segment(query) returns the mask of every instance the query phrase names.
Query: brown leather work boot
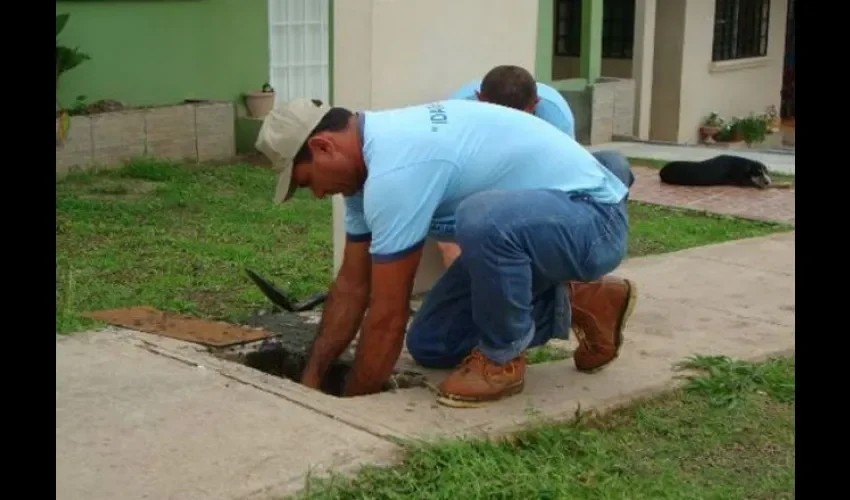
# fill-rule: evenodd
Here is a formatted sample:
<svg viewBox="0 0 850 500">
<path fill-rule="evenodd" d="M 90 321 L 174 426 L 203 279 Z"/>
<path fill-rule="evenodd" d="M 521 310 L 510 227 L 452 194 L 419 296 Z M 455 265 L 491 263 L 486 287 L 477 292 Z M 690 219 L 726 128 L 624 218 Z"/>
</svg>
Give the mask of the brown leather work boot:
<svg viewBox="0 0 850 500">
<path fill-rule="evenodd" d="M 623 332 L 626 323 L 633 311 L 637 300 L 637 287 L 631 280 L 608 276 L 600 280 L 591 282 L 567 282 L 571 306 L 572 326 L 580 345 L 574 354 L 574 364 L 579 371 L 590 373 L 600 370 L 616 359 L 623 341 Z"/>
<path fill-rule="evenodd" d="M 482 406 L 486 404 L 521 392 L 524 387 L 524 378 L 527 362 L 525 353 L 503 365 L 496 364 L 487 359 L 477 348 L 448 377 L 439 384 L 437 401 L 441 404 L 452 407 L 461 408 L 469 408 Z"/>
</svg>

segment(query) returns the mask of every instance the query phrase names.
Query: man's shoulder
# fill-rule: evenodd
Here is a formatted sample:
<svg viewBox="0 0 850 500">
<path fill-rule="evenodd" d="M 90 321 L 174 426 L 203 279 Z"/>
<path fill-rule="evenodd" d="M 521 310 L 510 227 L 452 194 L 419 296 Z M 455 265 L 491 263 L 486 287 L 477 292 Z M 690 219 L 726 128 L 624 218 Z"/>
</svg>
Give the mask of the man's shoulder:
<svg viewBox="0 0 850 500">
<path fill-rule="evenodd" d="M 572 111 L 566 99 L 558 91 L 551 87 L 546 86 L 548 90 L 538 90 L 539 101 L 534 113 L 538 117 L 556 126 L 566 132 L 565 127 L 569 127 L 574 120 Z"/>
<path fill-rule="evenodd" d="M 468 82 L 459 88 L 449 95 L 448 99 L 470 99 L 475 97 L 475 92 L 480 89 L 481 81 L 480 79 L 474 80 Z"/>
<path fill-rule="evenodd" d="M 542 101 L 547 101 L 560 107 L 561 106 L 568 108 L 568 103 L 562 94 L 556 89 L 544 83 L 537 82 L 538 96 Z"/>
</svg>

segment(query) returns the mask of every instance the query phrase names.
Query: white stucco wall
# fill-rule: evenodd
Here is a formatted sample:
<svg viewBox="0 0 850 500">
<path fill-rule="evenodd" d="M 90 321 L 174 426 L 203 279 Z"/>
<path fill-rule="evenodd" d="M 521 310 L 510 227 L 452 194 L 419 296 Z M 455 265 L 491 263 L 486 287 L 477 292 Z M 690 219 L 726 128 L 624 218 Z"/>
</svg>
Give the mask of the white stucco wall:
<svg viewBox="0 0 850 500">
<path fill-rule="evenodd" d="M 706 0 L 658 0 L 657 8 L 654 70 L 650 135 L 652 139 L 681 142 L 696 142 L 700 123 L 712 111 L 726 117 L 763 113 L 769 105 L 780 106 L 788 0 L 771 0 L 767 55 L 763 57 L 730 61 L 711 62 L 715 2 Z"/>
<path fill-rule="evenodd" d="M 502 64 L 516 64 L 533 71 L 536 52 L 537 22 L 537 0 L 337 0 L 334 4 L 334 63 L 333 72 L 334 104 L 352 109 L 381 109 L 422 103 L 442 98 L 469 80 L 481 78 L 491 67 Z M 415 287 L 416 292 L 429 289 L 440 270 L 439 257 L 432 243 L 428 243 Z M 334 273 L 339 269 L 344 238 L 341 199 L 334 199 Z"/>
</svg>

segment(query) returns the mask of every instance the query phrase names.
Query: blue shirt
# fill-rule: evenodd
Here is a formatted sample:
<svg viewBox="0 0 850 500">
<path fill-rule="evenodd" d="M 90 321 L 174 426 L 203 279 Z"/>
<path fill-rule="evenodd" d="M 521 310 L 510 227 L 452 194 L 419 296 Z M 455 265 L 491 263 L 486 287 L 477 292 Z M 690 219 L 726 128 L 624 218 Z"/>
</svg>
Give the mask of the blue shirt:
<svg viewBox="0 0 850 500">
<path fill-rule="evenodd" d="M 364 186 L 359 192 L 345 199 L 345 228 L 348 238 L 354 241 L 372 240 L 370 250 L 376 262 L 394 260 L 418 248 L 429 234 L 437 239 L 453 239 L 456 207 L 468 196 L 487 190 L 557 189 L 569 192 L 584 192 L 602 203 L 619 203 L 627 193 L 627 187 L 581 145 L 547 123 L 525 112 L 489 103 L 460 100 L 449 100 L 427 104 L 362 114 L 363 154 L 367 170 Z"/>
<path fill-rule="evenodd" d="M 571 137 L 575 139 L 575 132 L 574 117 L 568 104 L 564 97 L 555 89 L 545 84 L 537 82 L 537 90 L 539 101 L 534 110 L 534 115 L 550 123 Z M 475 92 L 480 90 L 481 80 L 476 80 L 467 84 L 452 94 L 448 99 L 456 99 L 477 100 Z"/>
</svg>

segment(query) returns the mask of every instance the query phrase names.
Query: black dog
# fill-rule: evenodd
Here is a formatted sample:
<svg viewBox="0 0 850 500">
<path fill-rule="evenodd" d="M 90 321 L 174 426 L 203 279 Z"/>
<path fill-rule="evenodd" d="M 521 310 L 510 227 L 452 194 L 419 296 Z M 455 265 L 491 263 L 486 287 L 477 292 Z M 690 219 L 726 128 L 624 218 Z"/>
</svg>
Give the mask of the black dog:
<svg viewBox="0 0 850 500">
<path fill-rule="evenodd" d="M 721 155 L 702 161 L 675 161 L 668 163 L 660 170 L 659 175 L 662 182 L 668 184 L 690 186 L 705 186 L 728 185 L 752 187 L 763 189 L 770 187 L 771 181 L 766 166 L 760 162 L 745 158 L 731 155 Z"/>
</svg>

